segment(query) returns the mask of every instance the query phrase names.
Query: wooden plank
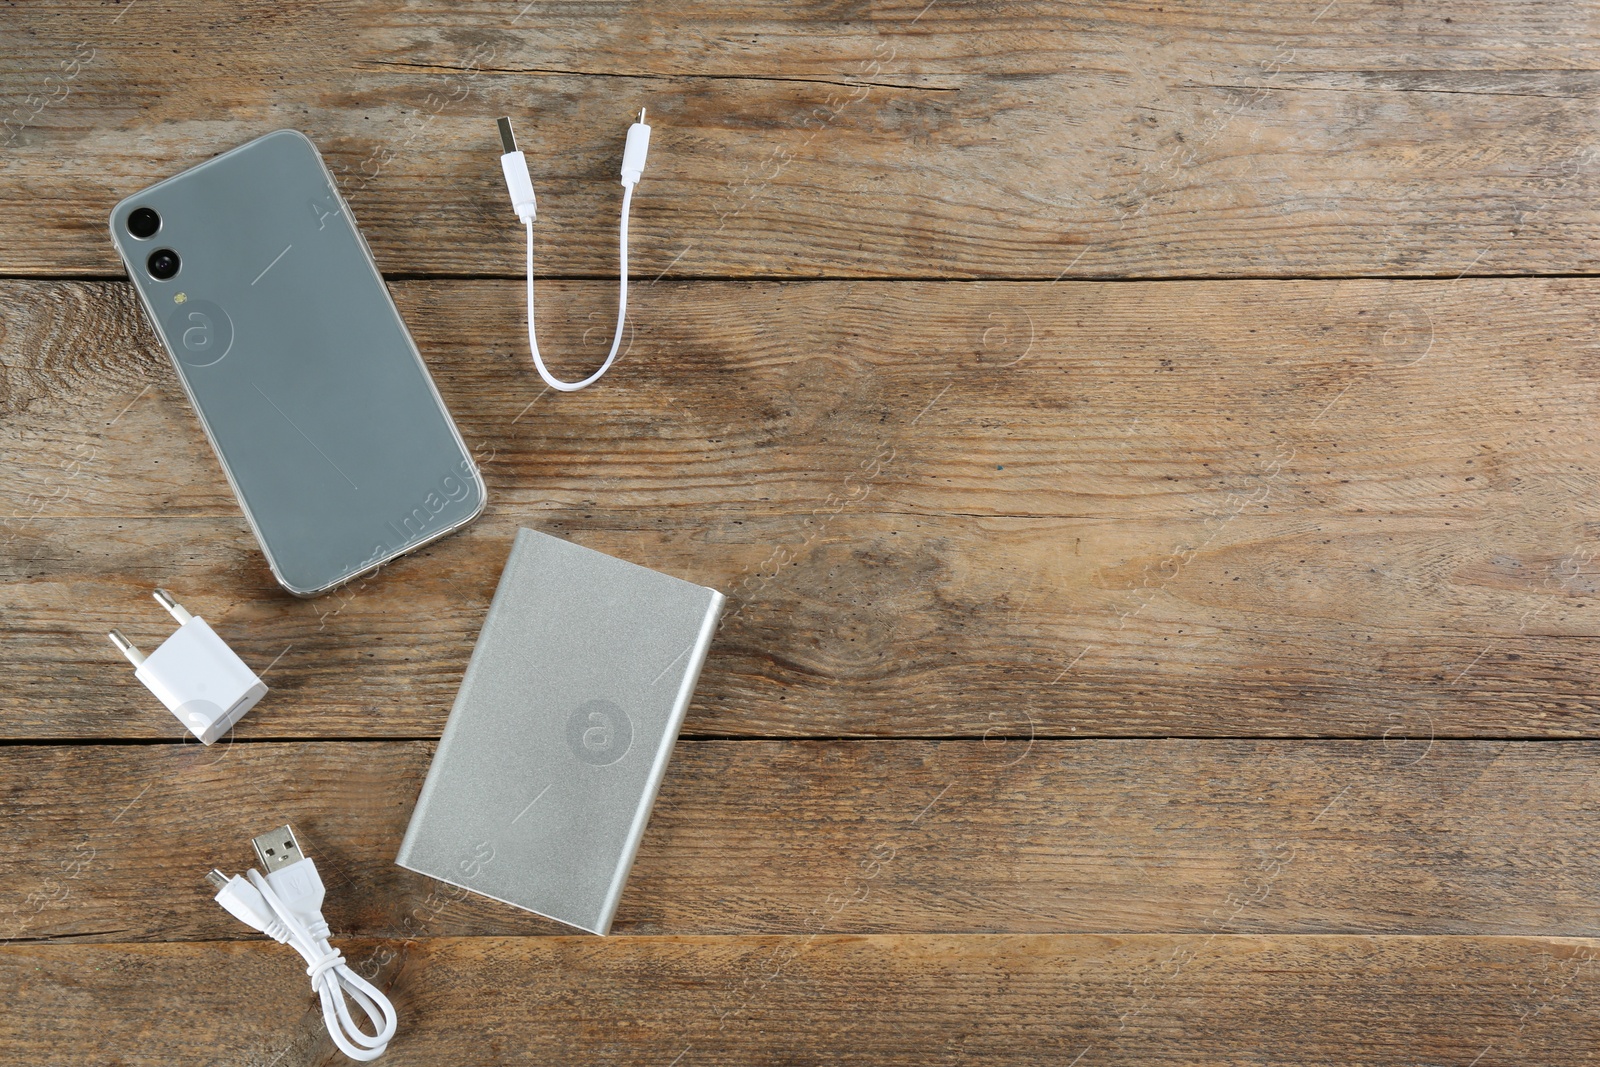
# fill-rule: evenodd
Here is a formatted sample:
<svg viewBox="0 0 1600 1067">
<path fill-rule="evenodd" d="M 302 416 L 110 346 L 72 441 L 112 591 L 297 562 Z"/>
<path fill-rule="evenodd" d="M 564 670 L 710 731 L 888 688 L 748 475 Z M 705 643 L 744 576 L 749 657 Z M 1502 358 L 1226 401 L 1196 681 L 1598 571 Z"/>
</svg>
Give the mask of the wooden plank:
<svg viewBox="0 0 1600 1067">
<path fill-rule="evenodd" d="M 0 271 L 40 275 L 120 274 L 102 223 L 115 200 L 274 127 L 301 127 L 323 148 L 388 272 L 518 275 L 522 237 L 507 215 L 491 119 L 517 117 L 541 194 L 541 269 L 548 274 L 602 275 L 614 269 L 616 169 L 625 121 L 645 105 L 656 123 L 653 159 L 636 207 L 634 266 L 642 276 L 1055 277 L 1513 273 L 1590 271 L 1596 263 L 1595 93 L 1587 6 L 1303 0 L 1146 5 L 1016 4 L 999 13 L 919 0 L 858 6 L 674 4 L 671 8 L 441 3 L 221 8 L 191 1 L 161 5 L 31 4 L 0 9 L 8 60 L 0 74 L 5 181 L 0 184 Z"/>
<path fill-rule="evenodd" d="M 822 1062 L 922 1065 L 965 1062 L 1119 1064 L 1256 1063 L 1263 1055 L 1298 1064 L 1565 1063 L 1585 1062 L 1600 1033 L 1600 1015 L 1589 989 L 1595 943 L 1574 939 L 1145 935 L 932 935 L 864 936 L 441 939 L 346 946 L 361 966 L 380 962 L 403 1021 L 383 1063 L 675 1063 L 679 1065 Z M 0 1026 L 0 1049 L 11 1062 L 225 1063 L 291 1066 L 337 1062 L 306 999 L 303 974 L 288 949 L 272 944 L 195 943 L 151 945 L 31 945 L 0 948 L 0 980 L 29 1010 L 8 1012 Z"/>
<path fill-rule="evenodd" d="M 277 593 L 198 426 L 120 284 L 0 282 L 16 312 L 1 339 L 10 420 L 0 436 L 5 521 L 0 616 L 12 658 L 0 728 L 6 737 L 177 737 L 178 730 L 136 685 L 102 635 L 114 624 L 148 645 L 166 632 L 147 589 L 165 583 L 218 624 L 277 689 L 240 727 L 247 737 L 432 736 L 442 723 L 516 524 L 532 525 L 726 591 L 733 600 L 688 727 L 698 734 L 773 736 L 1047 734 L 1593 736 L 1596 710 L 1594 518 L 1600 415 L 1588 350 L 1568 340 L 1594 334 L 1600 291 L 1587 279 L 1450 282 L 949 284 L 709 283 L 642 288 L 634 348 L 602 388 L 557 400 L 536 391 L 518 336 L 516 285 L 503 282 L 408 282 L 396 290 L 491 485 L 491 510 L 475 527 L 334 596 L 303 603 Z M 551 286 L 552 338 L 577 342 L 609 296 L 600 282 Z"/>
<path fill-rule="evenodd" d="M 636 514 L 599 513 L 586 520 L 519 520 L 566 538 L 737 593 L 714 644 L 685 727 L 691 736 L 1122 736 L 1583 737 L 1595 735 L 1600 668 L 1591 655 L 1593 564 L 1570 554 L 1533 555 L 1521 574 L 1509 560 L 1487 577 L 1516 586 L 1484 593 L 1443 572 L 1453 529 L 1440 522 L 1335 542 L 1324 533 L 1231 523 L 1225 540 L 1164 585 L 1133 575 L 1100 587 L 1093 558 L 1061 565 L 1061 542 L 1124 546 L 1135 536 L 1150 569 L 1177 558 L 1149 527 L 1000 520 L 935 521 L 894 515 L 836 517 L 779 572 L 768 546 L 795 535 L 791 525 L 746 520 L 739 543 L 710 541 L 696 524 L 638 530 Z M 274 690 L 236 729 L 249 739 L 438 736 L 514 535 L 514 523 L 493 518 L 336 595 L 308 602 L 275 593 L 243 519 L 36 522 L 44 546 L 7 565 L 3 617 L 11 656 L 0 701 L 5 738 L 182 739 L 185 730 L 141 687 L 105 635 L 115 626 L 148 651 L 172 629 L 148 594 L 164 584 L 214 624 Z"/>
<path fill-rule="evenodd" d="M 874 507 L 935 514 L 1179 519 L 1196 526 L 1238 494 L 1270 488 L 1270 511 L 1318 519 L 1403 513 L 1469 520 L 1488 511 L 1557 511 L 1565 523 L 1585 514 L 1573 491 L 1592 488 L 1600 402 L 1579 384 L 1594 379 L 1588 349 L 1572 341 L 1600 330 L 1600 284 L 1587 279 L 1484 279 L 1453 282 L 1001 283 L 705 283 L 641 286 L 633 299 L 630 348 L 602 387 L 555 398 L 540 385 L 526 353 L 520 286 L 510 281 L 401 282 L 394 287 L 400 305 L 502 508 L 583 510 L 682 505 L 740 516 L 809 513 L 852 472 L 870 472 Z M 0 490 L 13 526 L 65 481 L 71 484 L 43 507 L 47 515 L 237 515 L 237 508 L 170 369 L 123 284 L 0 281 L 0 298 L 10 310 L 0 348 L 5 360 L 0 461 L 17 472 Z M 567 373 L 598 363 L 608 344 L 614 293 L 603 283 L 552 283 L 540 322 Z"/>
<path fill-rule="evenodd" d="M 1084 741 L 680 742 L 616 921 L 616 934 L 1026 932 L 1588 934 L 1600 921 L 1591 887 L 1600 879 L 1600 854 L 1590 830 L 1596 742 L 1448 742 L 1394 737 L 1385 742 Z M 112 941 L 249 938 L 250 934 L 209 901 L 206 870 L 240 871 L 252 864 L 248 840 L 281 820 L 296 824 L 331 888 L 327 917 L 340 937 L 561 933 L 557 924 L 398 868 L 392 861 L 432 752 L 431 742 L 0 748 L 0 776 L 10 792 L 1 840 L 0 938 Z"/>
</svg>

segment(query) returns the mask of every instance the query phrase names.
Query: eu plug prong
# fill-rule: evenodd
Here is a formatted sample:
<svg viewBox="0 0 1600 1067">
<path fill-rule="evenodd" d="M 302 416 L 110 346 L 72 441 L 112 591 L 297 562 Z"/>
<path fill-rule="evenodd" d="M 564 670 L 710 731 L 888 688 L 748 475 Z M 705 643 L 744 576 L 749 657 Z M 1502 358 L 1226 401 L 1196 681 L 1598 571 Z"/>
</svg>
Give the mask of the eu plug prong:
<svg viewBox="0 0 1600 1067">
<path fill-rule="evenodd" d="M 153 594 L 155 600 L 164 607 L 181 626 L 186 624 L 194 617 L 165 589 L 157 588 Z"/>
<path fill-rule="evenodd" d="M 142 652 L 118 630 L 111 630 L 108 635 L 113 643 L 136 668 L 142 665 L 146 658 Z"/>
</svg>

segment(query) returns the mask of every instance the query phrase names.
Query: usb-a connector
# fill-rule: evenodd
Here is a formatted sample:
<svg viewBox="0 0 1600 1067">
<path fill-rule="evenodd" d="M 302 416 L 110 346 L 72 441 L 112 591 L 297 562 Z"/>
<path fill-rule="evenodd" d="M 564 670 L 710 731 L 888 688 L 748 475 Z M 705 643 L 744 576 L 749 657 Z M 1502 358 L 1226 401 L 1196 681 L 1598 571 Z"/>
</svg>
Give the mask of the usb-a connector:
<svg viewBox="0 0 1600 1067">
<path fill-rule="evenodd" d="M 504 152 L 501 157 L 502 170 L 514 210 L 524 224 L 529 224 L 536 216 L 536 199 L 525 154 L 518 150 L 510 119 L 506 116 L 496 120 Z"/>
<path fill-rule="evenodd" d="M 322 923 L 321 914 L 325 892 L 323 883 L 314 863 L 306 857 L 290 825 L 286 824 L 252 839 L 252 845 L 265 876 L 264 881 L 274 892 L 281 903 L 310 927 Z M 320 936 L 327 936 L 325 925 Z"/>
<path fill-rule="evenodd" d="M 262 867 L 268 875 L 306 858 L 290 825 L 286 824 L 278 828 L 253 838 L 252 844 Z"/>
</svg>

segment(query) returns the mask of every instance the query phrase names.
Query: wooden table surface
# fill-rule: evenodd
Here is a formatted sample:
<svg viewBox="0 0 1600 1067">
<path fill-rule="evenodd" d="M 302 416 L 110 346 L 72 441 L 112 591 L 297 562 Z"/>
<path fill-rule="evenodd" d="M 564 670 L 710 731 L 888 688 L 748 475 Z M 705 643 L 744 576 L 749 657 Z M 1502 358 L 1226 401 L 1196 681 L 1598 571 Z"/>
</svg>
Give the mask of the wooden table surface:
<svg viewBox="0 0 1600 1067">
<path fill-rule="evenodd" d="M 337 1064 L 297 956 L 243 928 L 210 902 L 204 871 L 247 867 L 251 835 L 290 820 L 326 872 L 336 944 L 393 996 L 403 1022 L 384 1064 L 1571 1064 L 1600 1057 L 1600 655 L 1600 271 L 1599 4 L 1347 0 L 1103 3 L 625 4 L 133 0 L 0 6 L 0 729 L 0 1059 L 9 1064 Z M 323 149 L 490 487 L 490 507 L 473 526 L 335 594 L 305 602 L 279 592 L 106 238 L 112 203 L 163 177 L 281 126 L 302 129 Z M 726 591 L 730 601 L 610 938 L 591 937 L 400 869 L 391 862 L 516 528 L 524 524 Z M 610 336 L 621 136 L 643 105 L 655 137 L 634 207 L 629 348 L 601 385 L 571 396 L 542 389 L 522 335 L 522 233 L 505 202 L 493 118 L 513 116 L 540 194 L 541 319 L 559 374 L 594 366 Z M 273 688 L 224 742 L 201 748 L 134 679 L 105 631 L 153 646 L 170 628 L 149 592 L 160 584 L 209 620 Z"/>
</svg>

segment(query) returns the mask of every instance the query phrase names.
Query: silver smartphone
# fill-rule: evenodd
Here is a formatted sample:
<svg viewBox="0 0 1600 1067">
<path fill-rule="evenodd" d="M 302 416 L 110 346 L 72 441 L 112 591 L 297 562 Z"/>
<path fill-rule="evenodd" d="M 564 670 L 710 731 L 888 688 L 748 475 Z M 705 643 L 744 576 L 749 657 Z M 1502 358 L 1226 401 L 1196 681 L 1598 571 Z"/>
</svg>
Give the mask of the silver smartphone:
<svg viewBox="0 0 1600 1067">
<path fill-rule="evenodd" d="M 115 206 L 110 221 L 111 236 L 280 585 L 295 595 L 314 596 L 469 523 L 486 505 L 485 485 L 396 308 L 368 249 L 315 146 L 299 131 L 281 130 L 247 143 L 129 197 Z"/>
</svg>

